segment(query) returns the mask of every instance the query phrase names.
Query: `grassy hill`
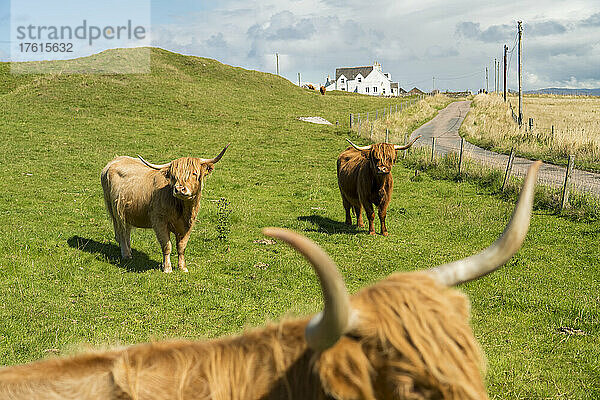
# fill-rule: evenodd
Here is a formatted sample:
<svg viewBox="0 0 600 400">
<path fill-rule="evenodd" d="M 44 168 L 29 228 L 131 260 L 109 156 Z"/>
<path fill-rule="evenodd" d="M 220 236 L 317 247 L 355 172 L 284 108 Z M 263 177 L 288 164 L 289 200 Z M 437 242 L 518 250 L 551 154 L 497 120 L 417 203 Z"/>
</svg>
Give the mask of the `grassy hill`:
<svg viewBox="0 0 600 400">
<path fill-rule="evenodd" d="M 285 315 L 305 315 L 321 309 L 320 289 L 309 265 L 283 244 L 260 244 L 262 226 L 283 226 L 302 232 L 323 246 L 337 262 L 351 292 L 395 271 L 424 269 L 477 252 L 498 237 L 509 217 L 513 206 L 467 183 L 422 180 L 410 181 L 413 172 L 398 164 L 394 170 L 396 187 L 387 218 L 390 237 L 370 236 L 363 229 L 346 228 L 335 176 L 335 158 L 346 146 L 348 114 L 394 105 L 396 100 L 340 93 L 323 95 L 299 88 L 281 77 L 224 65 L 216 61 L 153 49 L 151 75 L 10 75 L 8 64 L 0 64 L 0 325 L 0 365 L 25 362 L 91 345 L 97 347 L 168 338 L 203 338 L 235 333 Z M 524 247 L 503 270 L 461 288 L 472 298 L 474 330 L 489 360 L 488 387 L 492 398 L 598 398 L 600 343 L 599 225 L 578 223 L 536 212 Z M 190 274 L 159 272 L 160 250 L 152 231 L 138 229 L 132 234 L 133 260 L 123 263 L 104 209 L 99 174 L 104 165 L 116 155 L 140 155 L 157 164 L 183 156 L 214 157 L 227 142 L 232 144 L 205 186 L 200 214 L 185 255 Z M 296 120 L 301 116 L 321 116 L 341 126 L 313 125 Z M 219 212 L 219 198 L 227 198 L 231 214 Z"/>
</svg>

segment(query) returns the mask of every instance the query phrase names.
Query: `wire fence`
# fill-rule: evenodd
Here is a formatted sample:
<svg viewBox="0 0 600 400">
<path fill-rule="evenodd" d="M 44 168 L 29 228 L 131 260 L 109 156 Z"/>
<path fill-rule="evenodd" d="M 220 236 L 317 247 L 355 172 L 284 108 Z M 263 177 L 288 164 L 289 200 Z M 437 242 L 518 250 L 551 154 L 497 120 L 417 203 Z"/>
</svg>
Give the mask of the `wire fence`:
<svg viewBox="0 0 600 400">
<path fill-rule="evenodd" d="M 419 94 L 417 97 L 405 100 L 381 109 L 359 113 L 351 113 L 349 116 L 349 123 L 350 129 L 358 129 L 359 136 L 361 133 L 361 129 L 369 129 L 373 123 L 379 120 L 388 118 L 395 113 L 401 112 L 414 105 L 419 101 L 423 99 L 427 96 L 432 96 L 428 93 L 426 94 Z"/>
<path fill-rule="evenodd" d="M 417 141 L 414 146 L 418 148 L 426 149 L 429 158 L 428 162 L 433 164 L 437 162 L 443 157 L 455 157 L 457 172 L 461 174 L 469 174 L 471 169 L 479 171 L 483 168 L 490 168 L 503 174 L 502 189 L 513 178 L 524 178 L 530 165 L 534 161 L 514 156 L 514 151 L 509 155 L 495 153 L 482 149 L 467 142 L 462 138 L 451 138 L 443 137 L 433 137 L 430 142 L 424 141 Z M 569 166 L 563 167 L 544 163 L 538 174 L 538 183 L 545 186 L 561 191 L 561 209 L 569 206 L 569 198 L 571 193 L 581 194 L 594 197 L 596 200 L 600 200 L 600 175 L 576 169 L 576 161 L 574 156 L 569 156 Z M 405 153 L 401 157 L 406 158 Z"/>
</svg>

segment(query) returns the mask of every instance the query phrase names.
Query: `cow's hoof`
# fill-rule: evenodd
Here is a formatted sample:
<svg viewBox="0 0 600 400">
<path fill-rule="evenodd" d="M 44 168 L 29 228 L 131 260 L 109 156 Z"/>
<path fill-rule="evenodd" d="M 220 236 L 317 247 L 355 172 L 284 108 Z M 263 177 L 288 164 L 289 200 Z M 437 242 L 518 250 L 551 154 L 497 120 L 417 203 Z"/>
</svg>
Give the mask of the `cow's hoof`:
<svg viewBox="0 0 600 400">
<path fill-rule="evenodd" d="M 364 224 L 363 223 L 359 223 L 356 225 L 360 228 L 364 227 Z"/>
<path fill-rule="evenodd" d="M 172 268 L 170 267 L 168 268 L 163 268 L 163 272 L 166 273 L 172 273 Z"/>
<path fill-rule="evenodd" d="M 185 273 L 189 272 L 187 268 L 185 267 L 180 267 L 180 270 L 183 272 L 187 272 Z"/>
<path fill-rule="evenodd" d="M 388 232 L 382 232 L 381 234 L 384 236 L 388 236 L 389 235 Z"/>
<path fill-rule="evenodd" d="M 370 231 L 369 234 L 372 235 L 376 235 L 375 231 Z"/>
</svg>

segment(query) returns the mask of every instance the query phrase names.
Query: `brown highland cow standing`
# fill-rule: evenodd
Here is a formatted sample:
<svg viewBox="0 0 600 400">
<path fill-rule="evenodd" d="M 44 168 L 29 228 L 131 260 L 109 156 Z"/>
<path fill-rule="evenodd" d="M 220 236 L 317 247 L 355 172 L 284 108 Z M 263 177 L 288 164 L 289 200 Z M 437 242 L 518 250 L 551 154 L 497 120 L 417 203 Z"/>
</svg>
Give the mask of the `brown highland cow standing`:
<svg viewBox="0 0 600 400">
<path fill-rule="evenodd" d="M 373 203 L 377 207 L 381 228 L 381 235 L 388 236 L 385 220 L 388 206 L 391 199 L 393 188 L 393 179 L 391 170 L 397 156 L 397 151 L 408 149 L 421 136 L 417 136 L 409 144 L 402 146 L 386 143 L 379 143 L 367 146 L 357 146 L 348 140 L 351 146 L 341 153 L 337 161 L 337 171 L 338 183 L 346 215 L 345 224 L 352 225 L 351 208 L 355 212 L 358 227 L 362 227 L 363 223 L 361 211 L 364 207 L 369 223 L 369 233 L 375 235 L 374 222 L 374 212 Z"/>
<path fill-rule="evenodd" d="M 178 257 L 178 267 L 183 271 L 187 272 L 184 255 L 185 249 L 198 212 L 202 189 L 205 179 L 214 170 L 214 164 L 220 160 L 229 145 L 227 145 L 216 158 L 210 159 L 184 157 L 162 165 L 154 165 L 141 158 L 137 159 L 125 156 L 117 157 L 108 163 L 102 171 L 101 178 L 106 208 L 112 220 L 116 239 L 120 246 L 122 258 L 131 258 L 130 234 L 132 227 L 153 229 L 161 247 L 163 255 L 162 270 L 167 273 L 172 272 L 170 257 L 171 251 L 170 232 L 175 234 Z"/>
<path fill-rule="evenodd" d="M 483 364 L 480 349 L 469 324 L 469 303 L 466 296 L 450 287 L 480 277 L 493 271 L 508 261 L 520 247 L 529 227 L 538 162 L 529 171 L 513 215 L 502 236 L 491 245 L 476 255 L 423 271 L 394 274 L 349 297 L 335 264 L 322 249 L 306 238 L 290 231 L 275 228 L 265 229 L 264 233 L 289 243 L 309 260 L 319 277 L 324 297 L 324 310 L 311 318 L 284 321 L 237 336 L 205 341 L 178 341 L 144 344 L 108 351 L 11 367 L 0 370 L 0 400 L 87 399 L 134 400 L 261 400 L 273 399 L 402 400 L 444 399 L 453 400 L 486 400 L 487 396 L 482 376 Z"/>
</svg>

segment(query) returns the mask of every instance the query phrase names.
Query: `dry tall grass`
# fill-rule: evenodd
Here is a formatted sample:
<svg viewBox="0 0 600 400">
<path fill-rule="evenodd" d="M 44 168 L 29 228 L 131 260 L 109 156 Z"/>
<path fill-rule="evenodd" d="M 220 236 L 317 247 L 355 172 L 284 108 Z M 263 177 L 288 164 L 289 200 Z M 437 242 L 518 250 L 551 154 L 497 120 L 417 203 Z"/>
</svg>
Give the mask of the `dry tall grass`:
<svg viewBox="0 0 600 400">
<path fill-rule="evenodd" d="M 398 112 L 386 113 L 385 119 L 382 116 L 383 112 L 379 109 L 378 120 L 374 120 L 375 112 L 369 112 L 369 122 L 366 118 L 366 113 L 361 113 L 360 136 L 371 139 L 374 142 L 381 142 L 385 141 L 385 133 L 387 128 L 390 133 L 390 141 L 399 143 L 403 141 L 405 136 L 409 134 L 415 129 L 435 116 L 438 111 L 446 106 L 455 100 L 440 94 L 433 96 L 427 96 L 414 104 L 400 111 L 400 106 L 398 106 Z M 356 119 L 352 129 L 358 134 L 359 125 Z M 399 103 L 402 102 L 407 104 L 408 100 L 403 100 L 399 99 Z"/>
<path fill-rule="evenodd" d="M 600 170 L 600 98 L 583 98 L 579 97 L 546 95 L 542 96 L 525 96 L 524 101 L 524 128 L 519 128 L 512 118 L 510 109 L 500 96 L 480 94 L 474 97 L 473 105 L 460 130 L 461 134 L 472 142 L 486 148 L 507 152 L 513 147 L 521 155 L 532 158 L 538 158 L 562 164 L 567 162 L 569 154 L 573 154 L 579 167 Z M 514 96 L 509 99 L 513 106 L 519 102 Z M 527 122 L 533 117 L 533 128 L 529 129 Z"/>
</svg>

